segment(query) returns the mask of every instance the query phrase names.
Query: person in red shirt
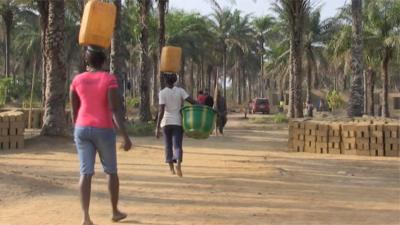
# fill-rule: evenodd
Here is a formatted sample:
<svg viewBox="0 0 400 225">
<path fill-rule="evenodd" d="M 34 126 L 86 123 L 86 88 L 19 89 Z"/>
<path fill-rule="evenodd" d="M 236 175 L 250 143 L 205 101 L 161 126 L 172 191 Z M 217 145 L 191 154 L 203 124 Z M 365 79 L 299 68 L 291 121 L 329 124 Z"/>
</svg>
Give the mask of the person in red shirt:
<svg viewBox="0 0 400 225">
<path fill-rule="evenodd" d="M 198 93 L 197 100 L 198 103 L 204 105 L 207 97 L 201 89 Z"/>
<path fill-rule="evenodd" d="M 117 172 L 116 145 L 116 133 L 114 127 L 113 118 L 116 125 L 120 130 L 124 139 L 123 149 L 127 151 L 131 149 L 132 143 L 124 127 L 124 119 L 122 115 L 122 106 L 118 91 L 118 84 L 115 76 L 106 72 L 101 70 L 106 57 L 102 49 L 94 47 L 88 47 L 85 54 L 85 58 L 87 65 L 87 72 L 77 75 L 73 80 L 70 89 L 70 96 L 72 107 L 72 114 L 74 125 L 74 138 L 80 162 L 80 191 L 81 205 L 83 212 L 83 225 L 93 225 L 89 213 L 91 182 L 94 172 L 94 168 L 96 153 L 99 153 L 100 158 L 104 171 L 107 175 L 112 208 L 112 221 L 118 221 L 125 219 L 127 215 L 118 209 L 119 187 L 119 180 Z"/>
</svg>

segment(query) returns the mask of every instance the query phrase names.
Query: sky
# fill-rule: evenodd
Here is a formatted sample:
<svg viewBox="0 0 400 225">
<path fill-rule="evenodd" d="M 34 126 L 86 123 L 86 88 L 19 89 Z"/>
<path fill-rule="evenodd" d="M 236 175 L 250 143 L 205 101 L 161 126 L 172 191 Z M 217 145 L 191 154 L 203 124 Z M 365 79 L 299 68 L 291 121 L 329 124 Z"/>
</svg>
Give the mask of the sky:
<svg viewBox="0 0 400 225">
<path fill-rule="evenodd" d="M 251 13 L 257 16 L 262 16 L 270 13 L 271 3 L 277 0 L 235 0 L 236 4 L 232 5 L 231 0 L 217 0 L 222 7 L 228 6 L 233 9 L 237 8 L 246 13 Z M 212 5 L 209 0 L 170 0 L 170 8 L 181 9 L 188 11 L 200 12 L 203 16 L 212 13 Z M 350 0 L 315 0 L 312 2 L 322 5 L 322 10 L 321 14 L 322 20 L 333 16 L 337 13 L 337 8 L 342 7 L 345 3 L 349 3 Z"/>
</svg>

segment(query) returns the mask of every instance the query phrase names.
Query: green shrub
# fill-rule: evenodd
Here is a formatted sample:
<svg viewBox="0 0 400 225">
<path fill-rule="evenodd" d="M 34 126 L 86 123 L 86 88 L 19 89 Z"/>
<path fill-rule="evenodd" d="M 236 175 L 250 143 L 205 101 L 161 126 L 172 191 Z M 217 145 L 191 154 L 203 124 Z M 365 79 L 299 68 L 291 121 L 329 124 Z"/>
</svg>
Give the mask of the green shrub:
<svg viewBox="0 0 400 225">
<path fill-rule="evenodd" d="M 332 111 L 342 106 L 343 102 L 339 94 L 336 90 L 331 90 L 333 91 L 329 91 L 327 95 L 327 102 L 329 107 Z"/>
<path fill-rule="evenodd" d="M 143 136 L 150 136 L 154 135 L 156 126 L 155 122 L 151 121 L 147 122 L 136 122 L 128 125 L 127 127 L 127 131 L 129 135 L 145 137 Z"/>
<path fill-rule="evenodd" d="M 282 113 L 278 113 L 278 114 L 273 115 L 273 122 L 276 123 L 287 123 L 288 121 L 288 119 L 286 115 Z"/>
<path fill-rule="evenodd" d="M 139 107 L 140 102 L 140 98 L 138 97 L 133 97 L 135 98 L 130 97 L 126 98 L 127 109 L 128 108 L 135 108 Z"/>
</svg>

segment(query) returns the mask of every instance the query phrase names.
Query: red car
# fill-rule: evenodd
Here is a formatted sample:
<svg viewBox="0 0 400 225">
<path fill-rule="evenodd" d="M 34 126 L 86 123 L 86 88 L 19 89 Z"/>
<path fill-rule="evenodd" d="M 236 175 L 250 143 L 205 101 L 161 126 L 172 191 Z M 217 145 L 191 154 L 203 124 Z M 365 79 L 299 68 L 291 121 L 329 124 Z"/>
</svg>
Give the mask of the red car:
<svg viewBox="0 0 400 225">
<path fill-rule="evenodd" d="M 264 114 L 269 114 L 270 112 L 270 107 L 268 99 L 264 98 L 256 98 L 249 103 L 250 113 L 255 113 L 260 112 Z"/>
</svg>

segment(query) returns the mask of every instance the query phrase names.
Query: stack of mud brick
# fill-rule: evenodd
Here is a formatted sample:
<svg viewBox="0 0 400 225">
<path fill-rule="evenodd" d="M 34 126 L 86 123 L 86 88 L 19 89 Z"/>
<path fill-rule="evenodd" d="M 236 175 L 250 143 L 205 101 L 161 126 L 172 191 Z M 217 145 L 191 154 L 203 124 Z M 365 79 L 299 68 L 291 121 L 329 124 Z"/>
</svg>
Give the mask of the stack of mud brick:
<svg viewBox="0 0 400 225">
<path fill-rule="evenodd" d="M 370 155 L 373 156 L 382 156 L 386 155 L 384 153 L 384 128 L 385 127 L 384 123 L 377 123 L 375 124 L 371 124 L 370 127 Z"/>
<path fill-rule="evenodd" d="M 321 122 L 322 123 L 318 123 L 315 131 L 316 135 L 316 143 L 315 145 L 316 153 L 325 154 L 329 153 L 329 124 Z"/>
<path fill-rule="evenodd" d="M 355 149 L 356 147 L 356 154 L 359 155 L 370 156 L 370 124 L 366 122 L 360 122 L 362 123 L 357 123 L 355 127 L 356 144 Z"/>
<path fill-rule="evenodd" d="M 333 122 L 329 124 L 328 137 L 328 153 L 331 154 L 341 154 L 341 142 L 342 144 L 341 137 L 341 130 L 342 128 L 340 123 L 337 123 Z"/>
<path fill-rule="evenodd" d="M 305 143 L 304 152 L 315 153 L 316 153 L 316 149 L 317 133 L 318 124 L 315 122 L 311 121 L 307 121 L 306 123 L 305 121 L 305 139 L 304 137 Z"/>
<path fill-rule="evenodd" d="M 384 144 L 385 148 L 384 151 L 385 156 L 392 156 L 399 157 L 400 155 L 400 124 L 398 123 L 389 123 L 384 125 Z"/>
<path fill-rule="evenodd" d="M 355 155 L 356 153 L 356 136 L 355 131 L 356 127 L 356 123 L 345 123 L 341 125 L 341 154 L 351 155 Z"/>
<path fill-rule="evenodd" d="M 25 128 L 24 113 L 15 111 L 6 112 L 0 113 L 0 135 L 1 133 L 0 142 L 0 149 L 4 150 L 5 149 L 16 149 L 24 147 L 24 132 Z"/>
<path fill-rule="evenodd" d="M 291 149 L 296 152 L 304 152 L 305 142 L 305 123 L 301 121 L 291 121 L 289 124 L 289 145 L 290 149 Z"/>
</svg>

